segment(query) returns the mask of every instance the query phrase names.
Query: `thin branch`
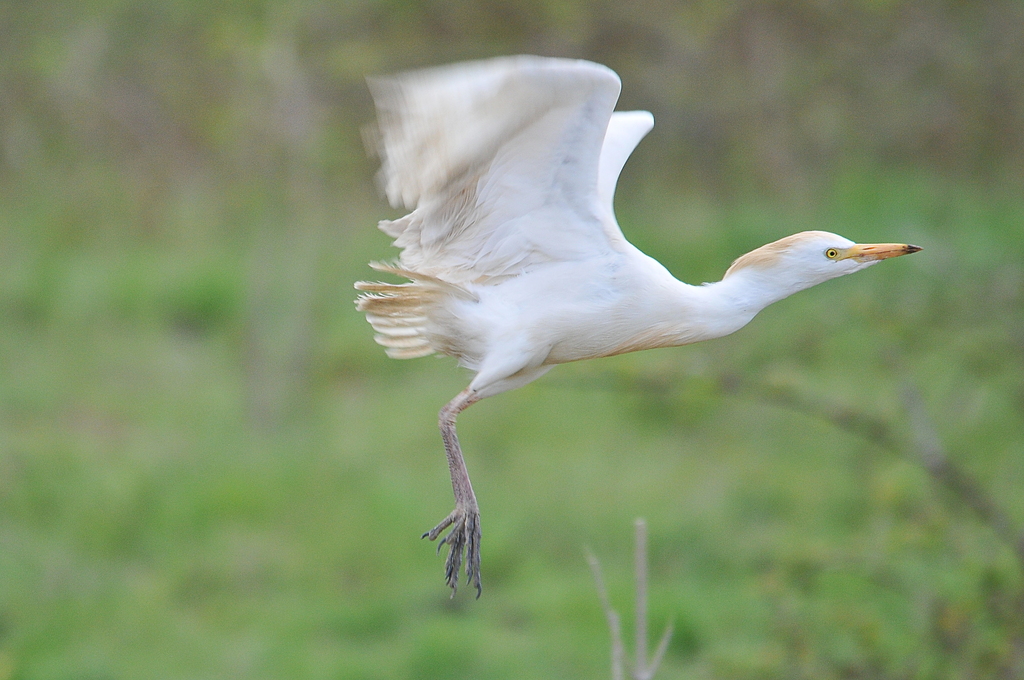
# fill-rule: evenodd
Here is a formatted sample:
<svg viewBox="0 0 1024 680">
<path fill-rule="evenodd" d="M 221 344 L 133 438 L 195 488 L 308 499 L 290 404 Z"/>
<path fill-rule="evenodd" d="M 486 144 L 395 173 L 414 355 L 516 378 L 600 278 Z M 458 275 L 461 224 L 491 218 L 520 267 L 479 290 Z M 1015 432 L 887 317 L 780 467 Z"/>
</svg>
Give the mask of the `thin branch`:
<svg viewBox="0 0 1024 680">
<path fill-rule="evenodd" d="M 919 393 L 909 385 L 903 389 L 903 396 L 920 462 L 933 477 L 951 490 L 987 524 L 1001 540 L 1005 541 L 1014 551 L 1020 566 L 1024 570 L 1024 535 L 1016 530 L 1011 519 L 981 487 L 976 480 L 961 469 L 949 458 L 927 413 Z"/>
<path fill-rule="evenodd" d="M 635 525 L 636 546 L 635 552 L 636 595 L 635 614 L 635 669 L 634 676 L 639 680 L 645 680 L 649 677 L 647 673 L 647 542 L 646 522 L 641 518 L 636 518 Z"/>
<path fill-rule="evenodd" d="M 1024 572 L 1024 531 L 1016 528 L 1009 516 L 975 479 L 948 456 L 924 409 L 920 395 L 912 388 L 904 388 L 904 406 L 908 413 L 912 442 L 908 443 L 906 438 L 890 423 L 857 409 L 823 399 L 803 394 L 791 387 L 747 379 L 733 373 L 724 373 L 710 377 L 682 376 L 677 380 L 670 375 L 626 375 L 619 373 L 604 382 L 609 388 L 667 396 L 678 390 L 682 381 L 702 380 L 711 383 L 725 393 L 749 396 L 817 418 L 900 455 L 912 455 L 925 469 L 939 486 L 946 489 L 959 501 L 968 507 L 997 537 L 1011 548 L 1020 569 Z"/>
<path fill-rule="evenodd" d="M 631 675 L 633 680 L 651 680 L 660 665 L 673 634 L 673 627 L 670 621 L 657 646 L 653 659 L 648 663 L 647 658 L 647 542 L 646 524 L 643 519 L 637 519 L 635 524 L 636 528 L 636 550 L 635 557 L 636 579 L 636 640 L 635 661 Z M 587 549 L 587 559 L 592 571 L 600 600 L 607 619 L 612 641 L 612 680 L 623 680 L 624 676 L 623 671 L 626 659 L 622 638 L 620 617 L 611 605 L 599 562 L 592 552 Z"/>
<path fill-rule="evenodd" d="M 661 663 L 672 637 L 674 631 L 674 627 L 671 619 L 667 624 L 664 632 L 660 640 L 650 665 L 650 677 L 653 677 Z"/>
<path fill-rule="evenodd" d="M 612 608 L 601 570 L 599 562 L 592 552 L 588 548 L 587 553 L 587 559 L 592 571 L 601 604 L 606 616 L 611 635 L 611 654 L 612 680 L 624 680 L 624 647 L 622 639 L 620 618 L 617 612 Z"/>
<path fill-rule="evenodd" d="M 799 393 L 795 389 L 740 380 L 734 376 L 720 381 L 724 389 L 736 392 L 746 392 L 767 401 L 823 420 L 841 429 L 867 439 L 880 447 L 902 454 L 909 451 L 940 486 L 948 490 L 961 502 L 973 511 L 980 521 L 991 529 L 997 537 L 1008 545 L 1014 553 L 1020 569 L 1024 571 L 1024 533 L 1016 529 L 1011 519 L 975 479 L 948 456 L 935 429 L 927 415 L 920 394 L 911 386 L 904 387 L 903 398 L 913 442 L 909 447 L 888 422 L 849 407 L 818 398 L 813 399 Z"/>
<path fill-rule="evenodd" d="M 744 392 L 773 404 L 789 408 L 825 421 L 839 428 L 865 438 L 883 448 L 899 451 L 903 448 L 899 437 L 897 437 L 888 423 L 863 412 L 837 403 L 804 395 L 791 387 L 743 380 L 733 376 L 722 378 L 719 382 L 725 391 Z"/>
</svg>

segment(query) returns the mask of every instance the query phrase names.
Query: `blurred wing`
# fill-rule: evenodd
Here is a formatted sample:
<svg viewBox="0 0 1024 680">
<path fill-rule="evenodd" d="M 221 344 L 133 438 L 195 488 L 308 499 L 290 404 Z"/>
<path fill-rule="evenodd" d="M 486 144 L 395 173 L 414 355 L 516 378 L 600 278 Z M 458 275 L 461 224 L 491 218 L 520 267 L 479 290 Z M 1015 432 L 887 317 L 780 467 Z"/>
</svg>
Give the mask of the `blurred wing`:
<svg viewBox="0 0 1024 680">
<path fill-rule="evenodd" d="M 603 228 L 598 193 L 598 166 L 606 131 L 621 86 L 613 71 L 590 62 L 519 56 L 416 71 L 370 82 L 378 113 L 380 132 L 381 182 L 392 205 L 414 209 L 407 217 L 380 225 L 403 250 L 400 261 L 403 268 L 453 282 L 476 281 L 515 275 L 537 263 L 584 258 L 608 250 L 610 242 Z"/>
<path fill-rule="evenodd" d="M 627 112 L 615 112 L 611 115 L 601 151 L 598 178 L 598 198 L 610 221 L 606 223 L 610 238 L 615 240 L 624 238 L 615 221 L 613 202 L 617 180 L 626 161 L 642 139 L 654 127 L 654 119 L 652 113 L 645 111 L 631 111 Z"/>
</svg>

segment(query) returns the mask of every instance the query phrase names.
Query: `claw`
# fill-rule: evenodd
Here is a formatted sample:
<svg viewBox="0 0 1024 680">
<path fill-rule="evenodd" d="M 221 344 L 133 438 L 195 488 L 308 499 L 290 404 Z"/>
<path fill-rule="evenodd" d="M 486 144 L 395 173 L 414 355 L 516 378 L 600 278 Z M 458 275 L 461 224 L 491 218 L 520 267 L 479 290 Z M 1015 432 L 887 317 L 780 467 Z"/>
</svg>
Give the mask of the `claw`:
<svg viewBox="0 0 1024 680">
<path fill-rule="evenodd" d="M 436 540 L 445 529 L 451 526 L 451 531 L 438 542 L 437 553 L 440 553 L 441 546 L 447 545 L 448 549 L 445 565 L 445 582 L 451 589 L 453 598 L 457 589 L 459 573 L 464 555 L 466 560 L 466 581 L 476 587 L 478 599 L 482 591 L 480 576 L 480 556 L 479 547 L 481 534 L 478 509 L 471 510 L 456 506 L 454 511 L 433 529 L 423 534 L 423 538 Z"/>
</svg>

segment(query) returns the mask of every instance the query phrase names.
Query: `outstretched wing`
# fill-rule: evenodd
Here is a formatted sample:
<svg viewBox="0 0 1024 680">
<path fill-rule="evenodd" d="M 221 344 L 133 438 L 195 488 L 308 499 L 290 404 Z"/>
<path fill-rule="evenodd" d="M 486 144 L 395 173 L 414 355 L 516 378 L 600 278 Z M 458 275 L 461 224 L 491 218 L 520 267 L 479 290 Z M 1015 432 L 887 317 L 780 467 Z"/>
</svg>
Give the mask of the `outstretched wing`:
<svg viewBox="0 0 1024 680">
<path fill-rule="evenodd" d="M 621 82 L 608 68 L 584 61 L 517 56 L 417 71 L 369 82 L 378 112 L 382 186 L 392 204 L 414 210 L 409 216 L 379 225 L 403 251 L 399 262 L 404 269 L 455 283 L 515 276 L 538 263 L 586 258 L 617 246 L 603 227 L 605 212 L 598 190 L 599 161 Z"/>
<path fill-rule="evenodd" d="M 630 111 L 626 112 L 614 112 L 610 118 L 600 155 L 598 181 L 598 199 L 606 212 L 606 229 L 612 239 L 624 239 L 614 217 L 613 199 L 618 178 L 625 163 L 639 143 L 654 126 L 654 119 L 652 113 L 645 111 Z"/>
</svg>

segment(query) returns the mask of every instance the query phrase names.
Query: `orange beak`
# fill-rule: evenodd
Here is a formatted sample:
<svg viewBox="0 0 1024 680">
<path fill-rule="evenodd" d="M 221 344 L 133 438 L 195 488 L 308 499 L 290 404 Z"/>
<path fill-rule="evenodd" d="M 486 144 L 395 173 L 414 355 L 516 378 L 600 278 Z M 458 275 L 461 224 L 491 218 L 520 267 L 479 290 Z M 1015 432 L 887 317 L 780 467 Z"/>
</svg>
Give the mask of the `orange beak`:
<svg viewBox="0 0 1024 680">
<path fill-rule="evenodd" d="M 881 260 L 917 252 L 923 248 L 914 245 L 893 243 L 885 243 L 883 244 L 857 244 L 847 249 L 843 254 L 842 259 L 852 258 L 859 261 L 868 261 Z"/>
</svg>

